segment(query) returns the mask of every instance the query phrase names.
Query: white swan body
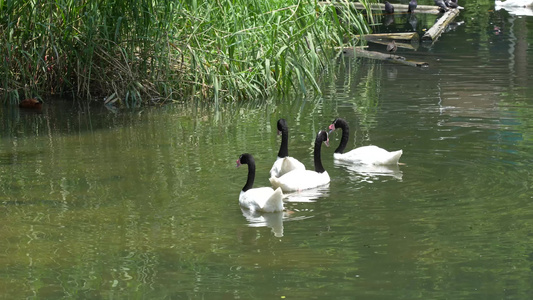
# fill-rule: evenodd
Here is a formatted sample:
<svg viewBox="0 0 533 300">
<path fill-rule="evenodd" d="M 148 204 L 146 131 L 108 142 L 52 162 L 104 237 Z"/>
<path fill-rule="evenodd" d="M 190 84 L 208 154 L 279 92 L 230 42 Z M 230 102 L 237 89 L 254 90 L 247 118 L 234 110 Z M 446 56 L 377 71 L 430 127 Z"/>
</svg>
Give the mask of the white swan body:
<svg viewBox="0 0 533 300">
<path fill-rule="evenodd" d="M 294 170 L 278 178 L 272 177 L 269 179 L 273 187 L 277 188 L 281 188 L 285 192 L 289 192 L 300 191 L 314 188 L 328 184 L 330 181 L 330 177 L 327 171 L 320 173 L 310 170 Z"/>
<path fill-rule="evenodd" d="M 371 145 L 356 148 L 346 153 L 334 153 L 334 159 L 352 163 L 357 164 L 380 165 L 393 165 L 397 164 L 404 151 L 400 150 L 390 152 L 377 146 Z"/>
<path fill-rule="evenodd" d="M 301 162 L 294 158 L 289 156 L 282 158 L 278 157 L 270 171 L 270 176 L 273 177 L 279 177 L 291 171 L 296 170 L 305 170 L 305 166 Z"/>
<path fill-rule="evenodd" d="M 282 191 L 279 187 L 275 190 L 270 187 L 261 187 L 259 188 L 253 188 L 246 191 L 241 191 L 239 198 L 239 202 L 242 207 L 255 212 L 278 212 L 283 211 L 283 195 Z"/>
<path fill-rule="evenodd" d="M 518 0 L 508 0 L 506 1 L 495 1 L 495 10 L 499 10 L 503 9 L 507 11 L 510 15 L 523 16 L 533 16 L 533 0 L 528 0 L 524 1 Z"/>
<path fill-rule="evenodd" d="M 291 171 L 296 170 L 305 170 L 305 166 L 299 161 L 295 158 L 288 156 L 288 127 L 287 123 L 285 119 L 279 119 L 277 123 L 278 134 L 281 134 L 282 136 L 280 147 L 278 154 L 277 159 L 274 163 L 270 171 L 270 177 L 279 177 Z"/>
<path fill-rule="evenodd" d="M 283 203 L 283 194 L 281 189 L 279 188 L 275 190 L 269 187 L 252 188 L 255 178 L 255 161 L 252 155 L 244 152 L 237 161 L 237 168 L 242 164 L 248 164 L 248 175 L 246 184 L 242 189 L 239 196 L 239 202 L 242 208 L 248 209 L 252 212 L 276 212 L 284 210 Z"/>
<path fill-rule="evenodd" d="M 533 5 L 533 0 L 514 0 L 498 1 L 496 0 L 495 3 L 496 7 L 528 7 Z"/>
<path fill-rule="evenodd" d="M 270 182 L 274 188 L 280 188 L 285 192 L 289 192 L 300 191 L 315 188 L 329 183 L 330 179 L 329 175 L 322 166 L 320 154 L 322 142 L 325 142 L 327 146 L 329 143 L 328 134 L 324 131 L 320 131 L 316 136 L 314 150 L 314 158 L 315 170 L 294 170 L 287 173 L 278 178 L 274 177 L 269 178 Z"/>
<path fill-rule="evenodd" d="M 390 152 L 375 145 L 359 147 L 346 153 L 343 153 L 349 138 L 349 127 L 347 123 L 344 119 L 338 118 L 329 126 L 330 132 L 338 128 L 342 128 L 342 135 L 340 143 L 334 154 L 334 159 L 355 164 L 382 165 L 397 165 L 399 160 L 403 153 L 403 150 L 394 151 Z"/>
</svg>

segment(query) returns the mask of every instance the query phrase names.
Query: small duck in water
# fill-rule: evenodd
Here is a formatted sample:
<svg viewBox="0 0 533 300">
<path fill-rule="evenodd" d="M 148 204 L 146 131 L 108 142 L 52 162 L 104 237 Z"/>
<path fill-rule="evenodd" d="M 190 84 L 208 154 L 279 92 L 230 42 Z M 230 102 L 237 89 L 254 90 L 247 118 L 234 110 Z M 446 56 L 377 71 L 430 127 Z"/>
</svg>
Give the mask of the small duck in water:
<svg viewBox="0 0 533 300">
<path fill-rule="evenodd" d="M 23 100 L 19 103 L 19 107 L 21 108 L 34 109 L 41 109 L 43 104 L 42 100 L 35 98 L 29 98 Z"/>
</svg>

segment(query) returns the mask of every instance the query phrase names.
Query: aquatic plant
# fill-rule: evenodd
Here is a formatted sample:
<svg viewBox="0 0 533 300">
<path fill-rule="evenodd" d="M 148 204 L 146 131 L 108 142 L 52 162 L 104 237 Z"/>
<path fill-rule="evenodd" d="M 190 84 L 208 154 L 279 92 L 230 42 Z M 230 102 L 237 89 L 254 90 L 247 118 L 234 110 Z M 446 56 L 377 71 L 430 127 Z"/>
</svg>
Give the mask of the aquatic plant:
<svg viewBox="0 0 533 300">
<path fill-rule="evenodd" d="M 148 103 L 188 98 L 231 99 L 236 100 L 267 96 L 276 93 L 320 91 L 315 77 L 329 64 L 333 47 L 351 43 L 350 35 L 369 31 L 365 19 L 360 13 L 350 8 L 347 1 L 338 1 L 335 6 L 308 0 L 297 1 L 277 0 L 268 1 L 244 0 L 196 1 L 144 0 L 138 1 L 118 0 L 113 2 L 60 0 L 54 1 L 0 1 L 0 52 L 3 60 L 0 66 L 0 95 L 4 101 L 18 102 L 20 98 L 38 94 L 42 96 L 57 94 L 85 99 L 105 99 L 106 103 L 120 102 L 127 106 L 137 106 Z"/>
</svg>

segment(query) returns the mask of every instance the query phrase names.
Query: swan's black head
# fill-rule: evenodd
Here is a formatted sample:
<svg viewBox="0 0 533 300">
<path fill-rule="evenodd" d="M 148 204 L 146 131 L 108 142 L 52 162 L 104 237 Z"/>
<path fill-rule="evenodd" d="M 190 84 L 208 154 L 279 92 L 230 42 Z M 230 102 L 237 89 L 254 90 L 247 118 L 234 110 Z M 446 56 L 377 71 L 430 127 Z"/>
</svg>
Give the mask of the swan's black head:
<svg viewBox="0 0 533 300">
<path fill-rule="evenodd" d="M 343 128 L 344 125 L 345 127 L 346 121 L 344 119 L 340 118 L 336 118 L 329 127 L 329 133 L 330 133 L 336 129 L 339 128 Z"/>
<path fill-rule="evenodd" d="M 254 163 L 254 159 L 252 155 L 247 153 L 243 153 L 245 154 L 241 154 L 241 155 L 237 161 L 237 167 L 241 166 L 243 164 L 249 164 Z"/>
<path fill-rule="evenodd" d="M 327 132 L 323 130 L 322 130 L 318 132 L 316 139 L 316 143 L 320 143 L 324 142 L 329 148 L 329 137 Z"/>
<path fill-rule="evenodd" d="M 288 126 L 286 120 L 282 118 L 278 120 L 277 125 L 278 134 L 280 134 L 284 131 L 288 130 Z"/>
</svg>

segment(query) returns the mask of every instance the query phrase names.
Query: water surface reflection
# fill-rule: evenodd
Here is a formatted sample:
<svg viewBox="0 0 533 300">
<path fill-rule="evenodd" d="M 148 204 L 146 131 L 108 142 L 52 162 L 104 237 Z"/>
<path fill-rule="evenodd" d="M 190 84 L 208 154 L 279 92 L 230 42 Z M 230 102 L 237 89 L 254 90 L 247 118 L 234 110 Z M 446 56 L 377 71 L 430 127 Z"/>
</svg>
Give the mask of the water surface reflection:
<svg viewBox="0 0 533 300">
<path fill-rule="evenodd" d="M 341 56 L 337 64 L 319 77 L 325 93 L 319 98 L 286 97 L 242 103 L 221 103 L 219 107 L 201 102 L 110 113 L 105 108 L 50 101 L 41 114 L 26 114 L 13 107 L 0 107 L 0 219 L 1 265 L 0 298 L 72 298 L 221 298 L 371 298 L 527 298 L 531 293 L 532 246 L 530 242 L 532 217 L 533 105 L 528 63 L 531 54 L 525 45 L 530 42 L 524 21 L 500 12 L 482 18 L 470 14 L 489 11 L 467 7 L 460 17 L 466 22 L 428 48 L 422 47 L 411 55 L 431 64 L 427 70 Z M 235 171 L 234 160 L 240 153 L 249 152 L 257 159 L 256 186 L 268 186 L 268 174 L 279 148 L 275 122 L 283 116 L 291 125 L 289 152 L 307 166 L 313 166 L 313 143 L 317 130 L 324 129 L 338 116 L 353 120 L 350 148 L 371 144 L 387 149 L 403 149 L 402 166 L 384 169 L 363 169 L 333 162 L 333 147 L 323 149 L 323 164 L 333 181 L 322 189 L 286 195 L 286 212 L 270 215 L 248 215 L 239 208 L 238 196 L 244 182 L 242 172 Z M 488 26 L 489 20 L 506 25 L 498 36 Z M 424 18 L 419 17 L 417 26 L 424 26 Z"/>
</svg>

